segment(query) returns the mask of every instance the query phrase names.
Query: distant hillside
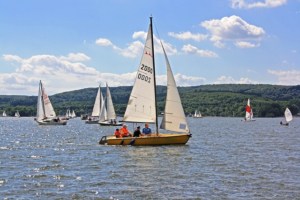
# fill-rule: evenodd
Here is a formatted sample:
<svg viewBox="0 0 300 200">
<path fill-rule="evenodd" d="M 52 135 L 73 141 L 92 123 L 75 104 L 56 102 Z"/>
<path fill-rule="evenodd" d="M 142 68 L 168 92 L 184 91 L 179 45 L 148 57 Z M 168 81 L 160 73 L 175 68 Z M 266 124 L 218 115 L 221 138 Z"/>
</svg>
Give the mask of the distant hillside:
<svg viewBox="0 0 300 200">
<path fill-rule="evenodd" d="M 250 98 L 255 117 L 275 117 L 282 116 L 286 106 L 288 106 L 294 115 L 300 112 L 300 85 L 296 86 L 259 85 L 245 84 L 221 84 L 217 85 L 205 85 L 189 87 L 179 87 L 179 90 L 183 105 L 186 114 L 192 113 L 198 108 L 204 116 L 244 116 L 244 112 L 247 99 Z M 97 91 L 97 88 L 88 88 L 84 89 L 61 93 L 50 96 L 51 101 L 58 115 L 64 115 L 67 109 L 75 110 L 78 115 L 91 112 Z M 2 113 L 4 109 L 8 115 L 13 115 L 17 109 L 22 116 L 34 116 L 36 112 L 36 96 L 26 96 L 4 95 L 0 95 L 0 111 Z M 124 114 L 128 100 L 132 87 L 130 86 L 124 86 L 120 87 L 110 87 L 116 111 L 120 116 Z M 159 113 L 163 112 L 166 90 L 166 86 L 157 86 L 157 93 L 158 105 Z M 105 96 L 105 88 L 102 89 Z"/>
</svg>

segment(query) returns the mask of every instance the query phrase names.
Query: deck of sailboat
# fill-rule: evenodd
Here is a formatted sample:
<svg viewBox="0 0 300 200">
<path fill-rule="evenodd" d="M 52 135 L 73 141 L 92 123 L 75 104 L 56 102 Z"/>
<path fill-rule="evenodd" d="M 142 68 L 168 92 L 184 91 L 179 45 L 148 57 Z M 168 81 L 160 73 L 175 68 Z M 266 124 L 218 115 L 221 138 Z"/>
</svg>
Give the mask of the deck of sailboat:
<svg viewBox="0 0 300 200">
<path fill-rule="evenodd" d="M 99 144 L 116 145 L 126 145 L 141 146 L 145 146 L 166 145 L 185 145 L 191 136 L 191 134 L 181 133 L 174 134 L 172 133 L 161 133 L 159 134 L 152 134 L 151 136 L 131 137 L 116 138 L 114 135 L 108 136 L 103 136 L 99 142 Z"/>
</svg>

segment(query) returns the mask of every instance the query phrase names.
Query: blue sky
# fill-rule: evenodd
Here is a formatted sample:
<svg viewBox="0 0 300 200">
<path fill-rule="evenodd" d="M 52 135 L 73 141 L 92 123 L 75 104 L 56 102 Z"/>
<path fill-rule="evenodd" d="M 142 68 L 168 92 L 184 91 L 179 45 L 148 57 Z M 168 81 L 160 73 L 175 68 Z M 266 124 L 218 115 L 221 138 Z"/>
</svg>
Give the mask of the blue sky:
<svg viewBox="0 0 300 200">
<path fill-rule="evenodd" d="M 176 81 L 178 86 L 184 86 L 225 83 L 241 83 L 291 85 L 300 85 L 300 0 L 177 0 L 112 0 L 108 1 L 92 0 L 28 0 L 24 1 L 14 0 L 0 0 L 0 94 L 27 95 L 37 95 L 39 79 L 43 81 L 47 92 L 51 94 L 90 87 L 97 87 L 100 82 L 103 86 L 106 82 L 111 86 L 132 85 L 139 64 L 149 22 L 149 16 L 153 16 L 154 29 L 155 36 L 164 42 Z M 165 66 L 161 51 L 157 47 L 156 63 L 158 84 L 165 84 Z"/>
</svg>

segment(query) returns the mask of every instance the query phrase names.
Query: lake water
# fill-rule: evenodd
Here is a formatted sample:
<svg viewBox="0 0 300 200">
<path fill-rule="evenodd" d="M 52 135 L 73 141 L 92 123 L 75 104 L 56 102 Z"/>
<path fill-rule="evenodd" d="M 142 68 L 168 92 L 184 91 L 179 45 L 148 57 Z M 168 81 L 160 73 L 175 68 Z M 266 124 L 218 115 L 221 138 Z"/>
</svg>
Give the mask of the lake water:
<svg viewBox="0 0 300 200">
<path fill-rule="evenodd" d="M 255 122 L 246 123 L 237 118 L 208 117 L 200 119 L 189 118 L 188 121 L 193 135 L 186 145 L 178 146 L 143 147 L 125 146 L 104 146 L 97 143 L 102 136 L 113 132 L 114 128 L 96 125 L 86 124 L 78 118 L 69 121 L 66 126 L 40 126 L 31 118 L 0 118 L 0 199 L 7 199 L 300 199 L 300 118 L 296 118 L 288 127 L 278 125 L 281 118 L 257 118 Z"/>
</svg>

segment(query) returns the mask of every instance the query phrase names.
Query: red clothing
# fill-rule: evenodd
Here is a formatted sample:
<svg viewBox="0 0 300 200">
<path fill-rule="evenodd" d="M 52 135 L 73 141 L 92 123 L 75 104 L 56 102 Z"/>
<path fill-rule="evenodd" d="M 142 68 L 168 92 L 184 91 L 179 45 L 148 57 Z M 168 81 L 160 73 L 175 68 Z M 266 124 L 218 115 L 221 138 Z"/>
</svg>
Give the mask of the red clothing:
<svg viewBox="0 0 300 200">
<path fill-rule="evenodd" d="M 116 130 L 114 134 L 116 137 L 117 138 L 118 138 L 122 137 L 121 133 L 119 132 L 121 131 Z"/>
<path fill-rule="evenodd" d="M 130 135 L 130 134 L 127 128 L 123 127 L 120 129 L 120 131 L 122 135 L 122 137 L 129 137 Z"/>
</svg>

